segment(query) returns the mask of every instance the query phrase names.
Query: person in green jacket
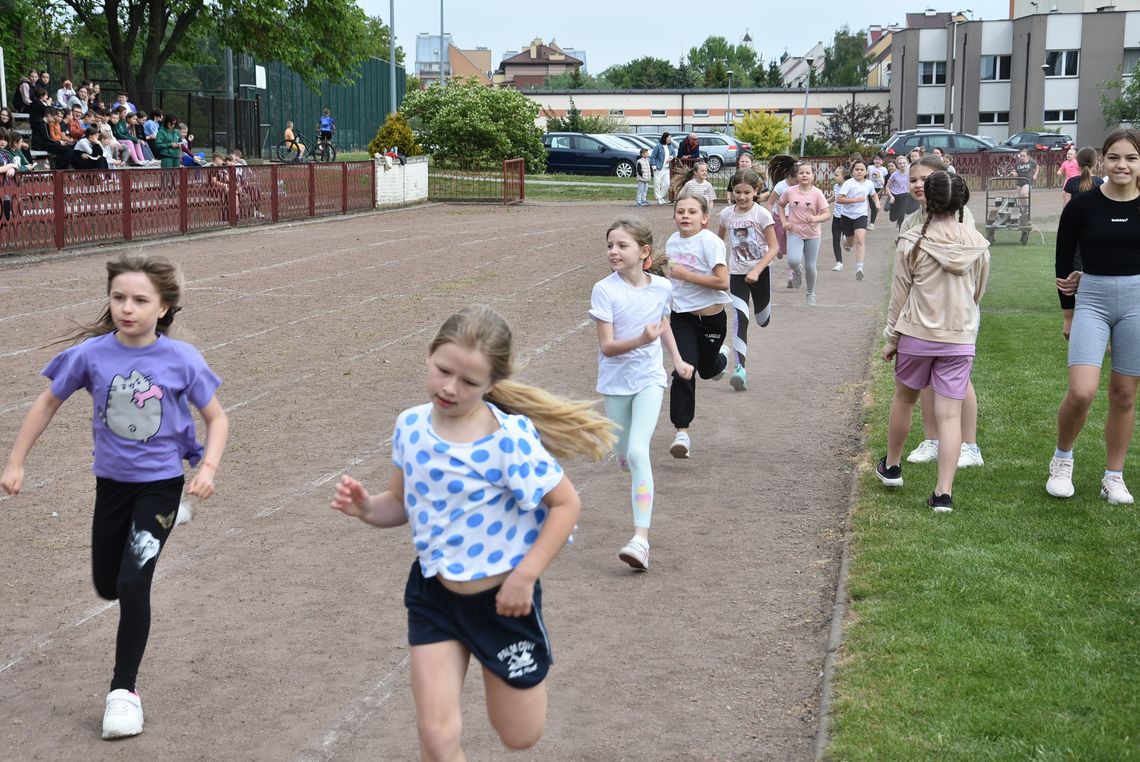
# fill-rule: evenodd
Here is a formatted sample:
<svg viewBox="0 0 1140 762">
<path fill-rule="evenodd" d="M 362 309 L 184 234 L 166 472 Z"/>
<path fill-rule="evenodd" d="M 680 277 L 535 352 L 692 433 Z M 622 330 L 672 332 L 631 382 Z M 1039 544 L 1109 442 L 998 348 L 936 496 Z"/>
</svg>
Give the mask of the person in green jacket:
<svg viewBox="0 0 1140 762">
<path fill-rule="evenodd" d="M 178 129 L 178 121 L 177 116 L 171 113 L 166 113 L 163 119 L 161 127 L 156 136 L 154 150 L 161 163 L 162 168 L 176 168 L 180 166 L 181 148 L 180 150 L 181 135 Z"/>
</svg>

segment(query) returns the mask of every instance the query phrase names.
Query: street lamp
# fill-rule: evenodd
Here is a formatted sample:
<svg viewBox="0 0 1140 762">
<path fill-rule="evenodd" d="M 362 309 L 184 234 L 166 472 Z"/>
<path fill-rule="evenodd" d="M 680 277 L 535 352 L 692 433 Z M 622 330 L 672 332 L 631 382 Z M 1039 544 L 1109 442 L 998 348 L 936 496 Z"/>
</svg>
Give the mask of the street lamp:
<svg viewBox="0 0 1140 762">
<path fill-rule="evenodd" d="M 725 119 L 726 123 L 726 133 L 731 135 L 732 131 L 731 127 L 732 123 L 731 94 L 733 71 L 728 69 L 727 73 L 728 81 L 727 99 Z"/>
<path fill-rule="evenodd" d="M 808 68 L 807 76 L 805 82 L 805 95 L 801 137 L 799 153 L 801 157 L 804 155 L 806 136 L 808 100 L 810 92 L 810 85 L 813 71 L 814 57 L 808 57 L 804 59 Z"/>
</svg>

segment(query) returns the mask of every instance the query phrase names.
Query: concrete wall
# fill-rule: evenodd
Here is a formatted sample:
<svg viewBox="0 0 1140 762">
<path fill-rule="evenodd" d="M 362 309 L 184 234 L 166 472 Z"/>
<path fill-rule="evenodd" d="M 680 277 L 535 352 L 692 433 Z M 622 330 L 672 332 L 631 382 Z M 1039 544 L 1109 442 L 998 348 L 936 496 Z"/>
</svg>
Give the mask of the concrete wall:
<svg viewBox="0 0 1140 762">
<path fill-rule="evenodd" d="M 428 197 L 428 158 L 424 156 L 408 157 L 406 165 L 400 165 L 398 161 L 393 160 L 391 168 L 387 167 L 386 162 L 379 159 L 375 160 L 376 187 L 376 204 L 378 208 L 404 205 L 426 201 Z"/>
</svg>

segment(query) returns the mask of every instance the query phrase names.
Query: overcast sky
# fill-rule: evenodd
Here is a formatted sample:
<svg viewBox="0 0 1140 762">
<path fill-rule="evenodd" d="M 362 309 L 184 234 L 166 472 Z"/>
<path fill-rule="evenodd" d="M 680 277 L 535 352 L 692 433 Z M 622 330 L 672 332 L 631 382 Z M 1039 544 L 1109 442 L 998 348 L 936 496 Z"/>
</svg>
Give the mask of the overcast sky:
<svg viewBox="0 0 1140 762">
<path fill-rule="evenodd" d="M 689 0 L 561 0 L 444 0 L 444 28 L 459 48 L 489 47 L 497 68 L 505 50 L 519 50 L 537 36 L 548 42 L 553 36 L 561 47 L 585 50 L 589 72 L 596 75 L 609 66 L 649 55 L 677 62 L 682 55 L 709 36 L 720 35 L 736 43 L 748 30 L 765 61 L 784 52 L 800 56 L 818 41 L 830 42 L 836 29 L 846 24 L 853 29 L 904 22 L 906 12 L 920 12 L 927 7 L 924 3 L 907 4 L 882 1 L 816 0 L 807 3 L 742 0 L 706 4 Z M 395 0 L 395 26 L 397 43 L 405 49 L 408 71 L 414 74 L 415 38 L 419 32 L 440 33 L 440 3 L 435 0 Z M 971 19 L 1008 19 L 1009 0 L 970 0 L 962 6 L 934 8 L 940 11 L 972 10 Z M 389 22 L 389 0 L 357 0 L 366 13 Z"/>
</svg>

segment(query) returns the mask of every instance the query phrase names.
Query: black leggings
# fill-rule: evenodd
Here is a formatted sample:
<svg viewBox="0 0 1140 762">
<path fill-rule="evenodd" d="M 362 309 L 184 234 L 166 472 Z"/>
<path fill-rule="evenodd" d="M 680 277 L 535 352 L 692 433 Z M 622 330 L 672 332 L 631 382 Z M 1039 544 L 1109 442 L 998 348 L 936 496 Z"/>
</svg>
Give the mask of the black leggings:
<svg viewBox="0 0 1140 762">
<path fill-rule="evenodd" d="M 671 326 L 680 356 L 694 366 L 695 374 L 687 380 L 680 378 L 674 371 L 670 395 L 670 419 L 675 428 L 682 429 L 690 426 L 695 414 L 695 398 L 696 376 L 706 379 L 713 377 L 726 369 L 728 359 L 719 352 L 726 334 L 727 319 L 724 310 L 715 314 L 703 317 L 690 313 L 671 312 Z"/>
<path fill-rule="evenodd" d="M 871 199 L 868 199 L 869 212 L 870 218 L 870 224 L 875 224 L 879 208 Z M 880 193 L 881 189 L 876 189 L 875 194 L 877 197 Z"/>
<path fill-rule="evenodd" d="M 148 640 L 150 625 L 150 590 L 157 559 L 169 535 L 176 517 L 184 480 L 182 476 L 153 482 L 127 483 L 101 477 L 96 478 L 96 498 L 92 531 L 92 563 L 94 586 L 103 599 L 119 601 L 120 617 L 117 636 L 114 674 L 110 689 L 134 690 L 137 674 Z"/>
<path fill-rule="evenodd" d="M 751 299 L 756 322 L 760 327 L 765 327 L 769 324 L 771 315 L 771 282 L 770 267 L 764 267 L 755 283 L 747 283 L 744 274 L 730 274 L 730 292 L 733 302 L 735 326 L 735 337 L 732 347 L 736 354 L 738 365 L 746 366 L 747 344 L 747 334 L 749 323 L 749 299 Z"/>
<path fill-rule="evenodd" d="M 842 229 L 841 216 L 833 214 L 831 228 L 831 232 L 833 251 L 836 262 L 843 263 L 842 250 Z"/>
</svg>

